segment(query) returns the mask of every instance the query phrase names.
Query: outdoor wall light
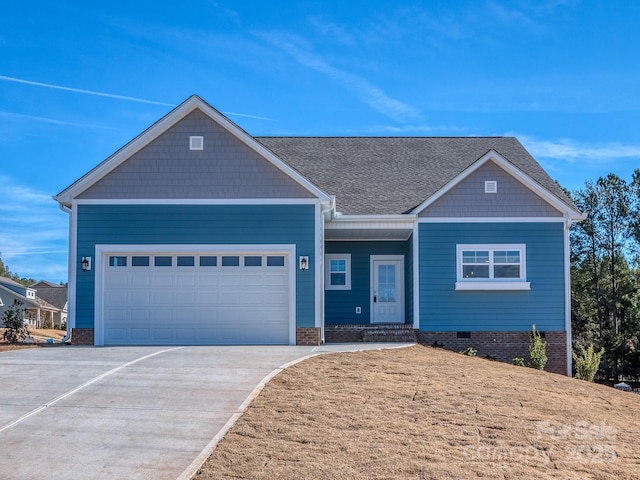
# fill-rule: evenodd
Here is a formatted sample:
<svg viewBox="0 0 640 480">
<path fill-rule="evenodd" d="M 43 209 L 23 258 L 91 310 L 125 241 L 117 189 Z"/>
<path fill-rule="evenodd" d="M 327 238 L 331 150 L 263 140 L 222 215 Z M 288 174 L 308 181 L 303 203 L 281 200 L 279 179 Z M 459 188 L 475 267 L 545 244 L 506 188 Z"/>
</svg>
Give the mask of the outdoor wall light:
<svg viewBox="0 0 640 480">
<path fill-rule="evenodd" d="M 90 271 L 91 269 L 91 257 L 82 257 L 81 262 L 81 266 L 83 271 Z"/>
<path fill-rule="evenodd" d="M 308 256 L 300 256 L 299 259 L 299 269 L 305 271 L 303 270 L 307 270 L 309 267 L 309 260 Z"/>
</svg>

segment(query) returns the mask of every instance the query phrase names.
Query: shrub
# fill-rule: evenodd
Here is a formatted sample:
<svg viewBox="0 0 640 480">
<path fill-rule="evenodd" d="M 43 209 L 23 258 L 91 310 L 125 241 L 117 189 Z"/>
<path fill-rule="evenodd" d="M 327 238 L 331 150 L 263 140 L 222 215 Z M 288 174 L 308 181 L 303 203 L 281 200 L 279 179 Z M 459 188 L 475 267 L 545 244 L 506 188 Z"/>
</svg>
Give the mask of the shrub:
<svg viewBox="0 0 640 480">
<path fill-rule="evenodd" d="M 511 362 L 513 365 L 525 367 L 525 363 L 524 358 L 518 357 L 514 357 Z"/>
<path fill-rule="evenodd" d="M 467 347 L 467 348 L 459 352 L 458 353 L 469 356 L 476 356 L 477 354 L 477 349 L 475 349 L 472 347 Z"/>
<path fill-rule="evenodd" d="M 529 367 L 541 370 L 543 370 L 547 362 L 547 356 L 546 352 L 547 342 L 542 339 L 534 324 L 532 327 L 532 331 L 530 335 L 529 352 L 530 356 Z"/>
<path fill-rule="evenodd" d="M 440 342 L 437 340 L 436 340 L 432 343 L 432 347 L 435 348 L 444 348 L 444 343 Z"/>
<path fill-rule="evenodd" d="M 577 355 L 575 351 L 572 351 L 572 356 L 574 360 L 576 372 L 575 374 L 575 378 L 593 382 L 599 367 L 602 356 L 606 351 L 603 347 L 599 352 L 595 352 L 593 344 L 590 344 L 586 350 L 583 346 L 579 346 L 580 351 L 580 355 Z"/>
<path fill-rule="evenodd" d="M 4 313 L 2 317 L 3 325 L 5 329 L 3 333 L 3 339 L 10 344 L 15 344 L 29 336 L 29 332 L 28 328 L 24 323 L 22 302 L 18 300 L 14 300 L 12 304 Z"/>
</svg>

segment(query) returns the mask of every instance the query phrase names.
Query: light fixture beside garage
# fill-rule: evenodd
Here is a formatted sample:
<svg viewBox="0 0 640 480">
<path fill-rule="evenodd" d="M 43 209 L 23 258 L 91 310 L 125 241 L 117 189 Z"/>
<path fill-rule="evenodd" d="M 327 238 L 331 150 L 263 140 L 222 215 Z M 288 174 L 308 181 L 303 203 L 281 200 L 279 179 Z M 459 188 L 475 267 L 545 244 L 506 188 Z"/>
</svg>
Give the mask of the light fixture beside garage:
<svg viewBox="0 0 640 480">
<path fill-rule="evenodd" d="M 92 270 L 91 269 L 91 257 L 82 257 L 81 261 L 81 265 L 82 269 L 84 272 Z"/>
<path fill-rule="evenodd" d="M 299 259 L 299 269 L 303 271 L 308 269 L 309 267 L 309 260 L 308 256 L 300 256 Z"/>
</svg>

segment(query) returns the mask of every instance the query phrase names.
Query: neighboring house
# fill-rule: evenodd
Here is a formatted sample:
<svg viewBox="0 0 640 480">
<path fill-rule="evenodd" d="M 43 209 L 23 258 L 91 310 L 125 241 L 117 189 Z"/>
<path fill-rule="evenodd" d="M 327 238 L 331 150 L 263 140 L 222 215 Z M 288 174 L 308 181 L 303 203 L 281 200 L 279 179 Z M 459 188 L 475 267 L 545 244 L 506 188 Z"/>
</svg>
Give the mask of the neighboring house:
<svg viewBox="0 0 640 480">
<path fill-rule="evenodd" d="M 51 304 L 44 299 L 36 295 L 37 291 L 33 288 L 25 286 L 9 278 L 4 277 L 0 277 L 0 318 L 9 307 L 13 304 L 14 300 L 18 300 L 22 302 L 23 313 L 25 324 L 37 328 L 42 328 L 46 323 L 53 324 L 55 318 L 60 316 L 61 313 L 59 308 Z"/>
<path fill-rule="evenodd" d="M 570 365 L 569 225 L 583 216 L 515 138 L 253 137 L 194 95 L 54 198 L 71 214 L 69 320 L 73 343 L 103 345 L 192 344 L 316 344 L 325 341 L 373 339 L 400 332 L 427 344 L 438 342 L 454 350 L 474 345 L 483 354 L 509 360 L 515 356 L 526 356 L 529 332 L 535 323 L 549 344 L 549 370 L 567 374 Z"/>
<path fill-rule="evenodd" d="M 68 289 L 66 286 L 44 281 L 39 281 L 29 287 L 35 289 L 37 298 L 42 299 L 57 309 L 53 314 L 53 326 L 61 327 L 65 326 L 67 322 L 68 299 Z"/>
</svg>

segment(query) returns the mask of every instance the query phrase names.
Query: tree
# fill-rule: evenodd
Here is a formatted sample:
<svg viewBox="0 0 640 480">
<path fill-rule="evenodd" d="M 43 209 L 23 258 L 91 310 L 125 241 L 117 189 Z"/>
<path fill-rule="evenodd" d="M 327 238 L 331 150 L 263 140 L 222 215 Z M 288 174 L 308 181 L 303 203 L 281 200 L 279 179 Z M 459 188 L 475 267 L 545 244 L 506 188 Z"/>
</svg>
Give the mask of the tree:
<svg viewBox="0 0 640 480">
<path fill-rule="evenodd" d="M 4 329 L 3 338 L 8 344 L 15 344 L 29 336 L 30 332 L 24 322 L 22 302 L 18 300 L 14 300 L 12 304 L 4 313 L 2 317 Z"/>
</svg>

